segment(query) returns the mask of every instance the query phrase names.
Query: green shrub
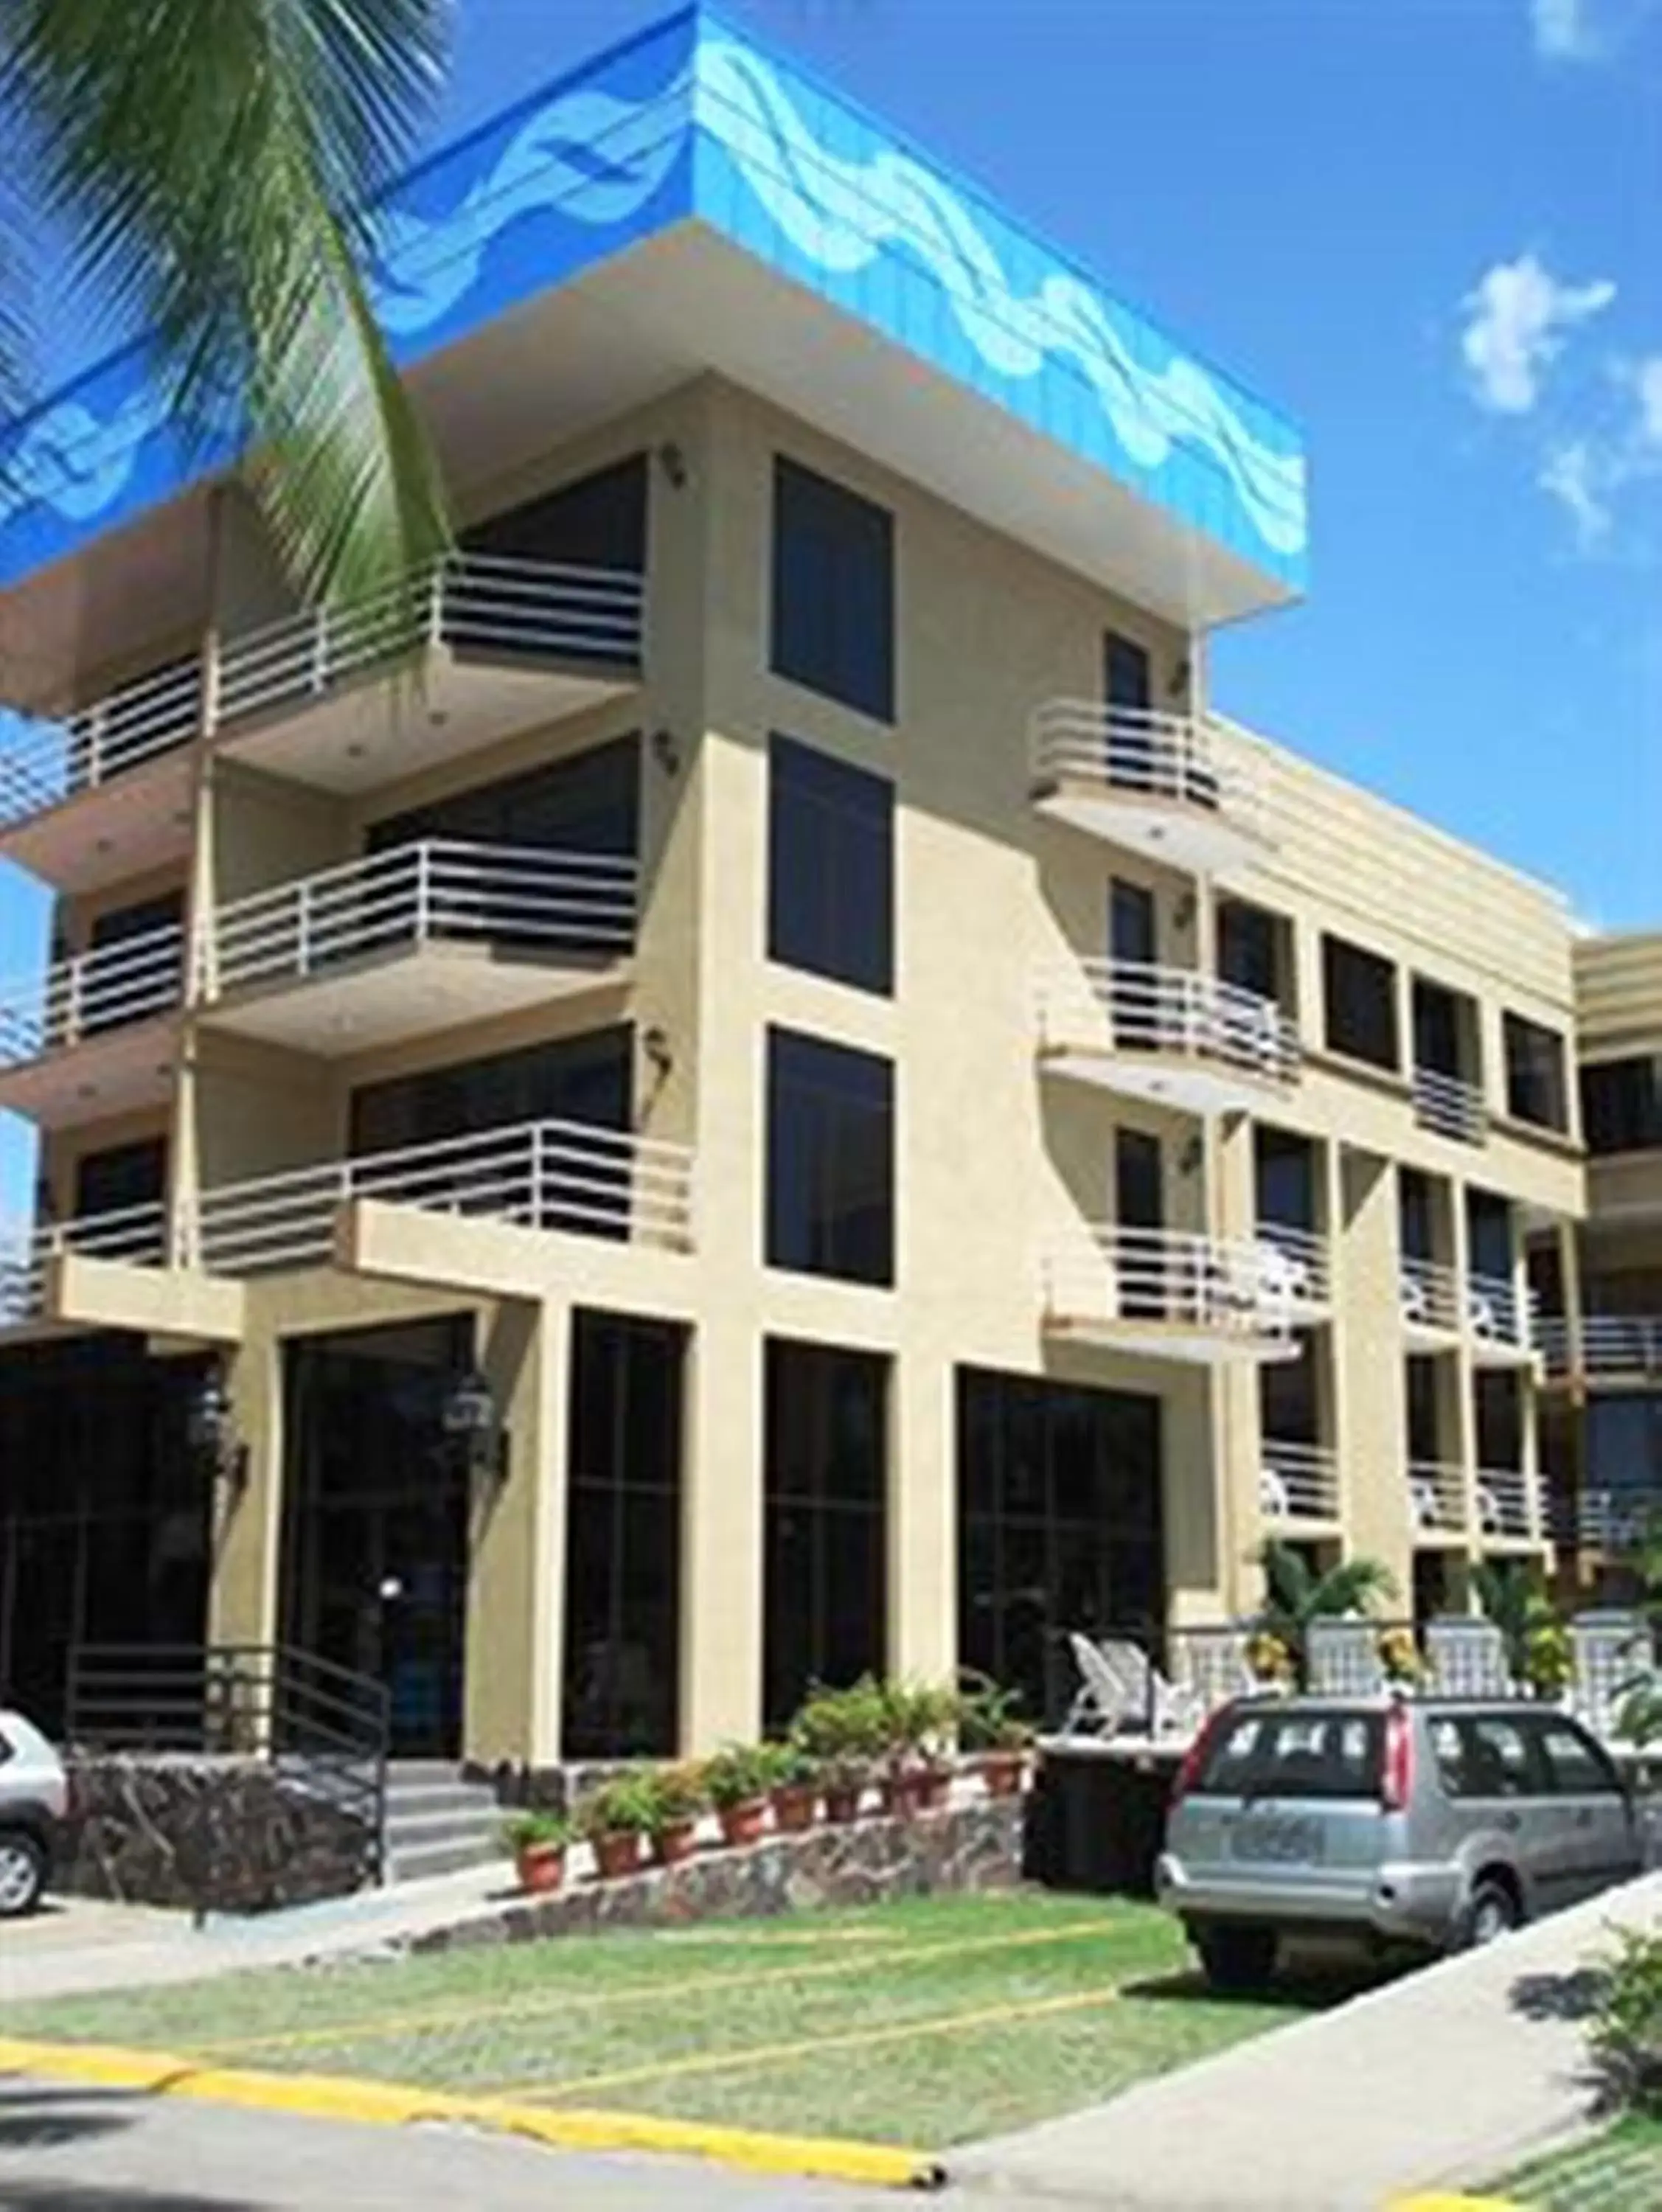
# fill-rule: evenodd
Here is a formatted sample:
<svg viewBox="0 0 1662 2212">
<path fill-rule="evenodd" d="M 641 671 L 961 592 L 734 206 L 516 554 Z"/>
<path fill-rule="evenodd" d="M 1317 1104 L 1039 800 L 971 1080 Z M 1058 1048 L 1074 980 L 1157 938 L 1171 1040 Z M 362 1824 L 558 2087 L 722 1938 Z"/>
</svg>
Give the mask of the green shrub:
<svg viewBox="0 0 1662 2212">
<path fill-rule="evenodd" d="M 880 1692 L 886 1719 L 886 1747 L 892 1757 L 935 1759 L 945 1753 L 959 1717 L 959 1699 L 955 1691 L 944 1686 L 892 1680 L 883 1685 Z"/>
<path fill-rule="evenodd" d="M 565 1814 L 548 1810 L 530 1810 L 516 1815 L 505 1823 L 502 1833 L 507 1848 L 514 1854 L 533 1849 L 552 1848 L 565 1849 L 575 1838 L 575 1830 L 573 1823 Z"/>
<path fill-rule="evenodd" d="M 1014 1751 L 1026 1749 L 1033 1741 L 1034 1729 L 1017 1713 L 1022 1700 L 1020 1690 L 1004 1686 L 977 1670 L 964 1669 L 961 1677 L 964 1686 L 958 1698 L 960 1744 L 967 1751 Z"/>
<path fill-rule="evenodd" d="M 766 1768 L 769 1790 L 813 1787 L 820 1781 L 821 1765 L 801 1743 L 788 1740 L 766 1742 L 758 1748 Z"/>
<path fill-rule="evenodd" d="M 1662 1934 L 1617 1929 L 1616 1956 L 1610 1962 L 1589 2038 L 1592 2051 L 1612 2094 L 1651 2116 L 1662 2116 Z"/>
<path fill-rule="evenodd" d="M 793 1740 L 830 1775 L 856 1779 L 882 1758 L 890 1744 L 891 1717 L 882 1687 L 868 1674 L 843 1689 L 815 1688 L 800 1711 L 791 1729 Z"/>
<path fill-rule="evenodd" d="M 606 1834 L 631 1832 L 640 1834 L 650 1832 L 658 1814 L 658 1796 L 650 1775 L 630 1775 L 618 1778 L 598 1787 L 582 1799 L 576 1809 L 576 1824 L 582 1833 L 590 1838 Z"/>
<path fill-rule="evenodd" d="M 731 1745 L 723 1747 L 709 1759 L 704 1773 L 710 1802 L 720 1810 L 763 1799 L 773 1785 L 771 1764 L 766 1747 L 759 1745 Z"/>
<path fill-rule="evenodd" d="M 652 1832 L 655 1833 L 697 1818 L 710 1801 L 708 1771 L 704 1762 L 688 1760 L 655 1769 L 648 1779 L 653 1802 Z"/>
</svg>

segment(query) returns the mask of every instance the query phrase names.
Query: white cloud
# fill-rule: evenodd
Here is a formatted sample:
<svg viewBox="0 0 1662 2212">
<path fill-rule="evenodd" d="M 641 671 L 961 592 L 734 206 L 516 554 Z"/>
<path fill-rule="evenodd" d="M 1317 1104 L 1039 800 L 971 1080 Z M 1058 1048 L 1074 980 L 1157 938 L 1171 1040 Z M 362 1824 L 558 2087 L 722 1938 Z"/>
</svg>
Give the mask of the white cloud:
<svg viewBox="0 0 1662 2212">
<path fill-rule="evenodd" d="M 1657 354 L 1639 362 L 1634 374 L 1638 398 L 1640 413 L 1636 435 L 1643 446 L 1662 449 L 1662 354 Z"/>
<path fill-rule="evenodd" d="M 1470 315 L 1460 338 L 1463 357 L 1478 403 L 1493 411 L 1519 416 L 1531 411 L 1538 400 L 1544 373 L 1562 350 L 1568 333 L 1605 309 L 1616 297 L 1616 284 L 1604 278 L 1577 286 L 1560 283 L 1531 252 L 1513 262 L 1495 264 L 1463 302 Z"/>
<path fill-rule="evenodd" d="M 1542 464 L 1537 479 L 1542 489 L 1558 501 L 1570 516 L 1579 549 L 1585 552 L 1592 550 L 1608 536 L 1613 517 L 1604 494 L 1611 489 L 1606 461 L 1589 440 L 1578 438 L 1550 447 Z"/>
<path fill-rule="evenodd" d="M 1531 28 L 1537 53 L 1547 60 L 1583 61 L 1596 58 L 1604 51 L 1596 35 L 1587 0 L 1531 0 Z"/>
</svg>

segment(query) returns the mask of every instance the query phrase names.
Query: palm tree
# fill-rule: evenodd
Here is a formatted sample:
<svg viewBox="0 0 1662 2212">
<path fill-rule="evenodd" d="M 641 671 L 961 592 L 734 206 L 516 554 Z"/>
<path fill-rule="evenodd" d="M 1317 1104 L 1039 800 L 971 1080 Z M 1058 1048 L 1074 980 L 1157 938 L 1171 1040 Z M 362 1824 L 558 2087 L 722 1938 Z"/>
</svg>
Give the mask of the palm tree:
<svg viewBox="0 0 1662 2212">
<path fill-rule="evenodd" d="M 1471 1585 L 1484 1617 L 1501 1632 L 1509 1671 L 1515 1682 L 1525 1680 L 1531 1635 L 1542 1621 L 1551 1617 L 1552 1609 L 1538 1570 L 1532 1563 L 1516 1559 L 1476 1561 L 1471 1568 Z"/>
<path fill-rule="evenodd" d="M 1300 1687 L 1307 1681 L 1309 1630 L 1314 1621 L 1367 1613 L 1375 1600 L 1389 1600 L 1396 1595 L 1393 1579 L 1383 1564 L 1367 1556 L 1345 1559 L 1319 1574 L 1313 1571 L 1300 1552 L 1275 1539 L 1266 1539 L 1260 1548 L 1259 1563 L 1265 1577 L 1265 1595 L 1259 1616 L 1259 1627 L 1285 1644 Z"/>
<path fill-rule="evenodd" d="M 7 0 L 0 28 L 0 106 L 9 155 L 0 242 L 0 408 L 15 408 L 27 389 L 25 303 L 16 279 L 25 224 L 63 234 L 100 307 L 141 331 L 180 426 L 199 441 L 233 434 L 278 556 L 298 590 L 312 599 L 354 599 L 406 574 L 441 551 L 449 540 L 441 482 L 422 427 L 377 329 L 366 273 L 374 256 L 374 200 L 400 167 L 441 76 L 451 0 Z"/>
</svg>

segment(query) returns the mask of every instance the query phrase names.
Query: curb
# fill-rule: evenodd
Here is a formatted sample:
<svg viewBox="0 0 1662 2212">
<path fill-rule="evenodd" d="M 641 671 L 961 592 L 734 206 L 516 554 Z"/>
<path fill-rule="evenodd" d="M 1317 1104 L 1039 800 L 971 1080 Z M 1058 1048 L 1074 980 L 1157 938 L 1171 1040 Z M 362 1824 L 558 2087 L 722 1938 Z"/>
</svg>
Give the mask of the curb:
<svg viewBox="0 0 1662 2212">
<path fill-rule="evenodd" d="M 589 2152 L 647 2151 L 697 2158 L 754 2172 L 898 2188 L 933 2189 L 944 2183 L 944 2170 L 928 2153 L 833 2138 L 797 2137 L 620 2112 L 565 2110 L 350 2077 L 264 2073 L 203 2066 L 188 2058 L 153 2051 L 0 2039 L 0 2073 L 42 2075 L 100 2087 L 303 2117 L 391 2126 L 448 2122 L 530 2138 L 552 2148 Z"/>
</svg>

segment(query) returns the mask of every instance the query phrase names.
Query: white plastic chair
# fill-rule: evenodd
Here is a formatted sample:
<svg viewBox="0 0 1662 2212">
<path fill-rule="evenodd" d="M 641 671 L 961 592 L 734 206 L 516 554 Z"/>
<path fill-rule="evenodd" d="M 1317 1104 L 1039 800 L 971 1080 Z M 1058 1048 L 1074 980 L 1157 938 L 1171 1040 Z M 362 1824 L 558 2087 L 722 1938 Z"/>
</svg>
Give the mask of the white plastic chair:
<svg viewBox="0 0 1662 2212">
<path fill-rule="evenodd" d="M 1063 1723 L 1063 1734 L 1111 1734 L 1133 1715 L 1135 1694 L 1102 1648 L 1078 1631 L 1068 1634 L 1069 1649 L 1081 1677 L 1081 1685 Z"/>
</svg>

